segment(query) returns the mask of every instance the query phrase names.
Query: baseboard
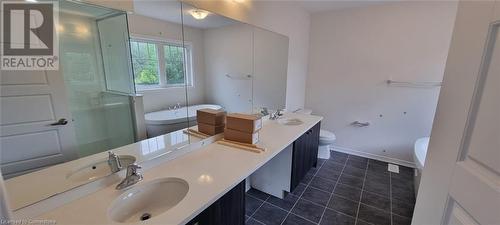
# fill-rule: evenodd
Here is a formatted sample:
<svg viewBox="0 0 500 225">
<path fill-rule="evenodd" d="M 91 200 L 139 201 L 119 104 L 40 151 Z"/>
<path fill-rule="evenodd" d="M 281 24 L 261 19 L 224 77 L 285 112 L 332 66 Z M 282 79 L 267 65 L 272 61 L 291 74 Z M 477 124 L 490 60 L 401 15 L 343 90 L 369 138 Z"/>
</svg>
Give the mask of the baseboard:
<svg viewBox="0 0 500 225">
<path fill-rule="evenodd" d="M 347 148 L 338 146 L 331 146 L 330 150 L 336 151 L 359 156 L 367 158 L 381 161 L 398 165 L 414 168 L 416 168 L 415 162 L 411 162 L 404 160 L 379 155 L 368 153 Z"/>
</svg>

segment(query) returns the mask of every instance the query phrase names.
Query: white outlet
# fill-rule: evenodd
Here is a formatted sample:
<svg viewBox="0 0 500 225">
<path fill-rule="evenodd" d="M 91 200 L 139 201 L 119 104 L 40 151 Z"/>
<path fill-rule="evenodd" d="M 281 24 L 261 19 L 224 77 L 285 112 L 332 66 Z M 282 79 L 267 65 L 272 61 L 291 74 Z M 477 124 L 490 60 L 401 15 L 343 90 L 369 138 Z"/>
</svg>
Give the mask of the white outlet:
<svg viewBox="0 0 500 225">
<path fill-rule="evenodd" d="M 399 173 L 399 166 L 394 164 L 388 164 L 388 171 L 395 173 Z"/>
</svg>

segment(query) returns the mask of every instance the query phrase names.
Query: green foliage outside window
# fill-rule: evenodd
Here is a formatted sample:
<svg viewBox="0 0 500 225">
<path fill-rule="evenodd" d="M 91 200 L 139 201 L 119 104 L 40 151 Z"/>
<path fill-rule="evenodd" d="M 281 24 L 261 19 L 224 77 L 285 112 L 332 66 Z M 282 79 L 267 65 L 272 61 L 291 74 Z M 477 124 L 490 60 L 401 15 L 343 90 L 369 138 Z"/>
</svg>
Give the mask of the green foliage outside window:
<svg viewBox="0 0 500 225">
<path fill-rule="evenodd" d="M 155 85 L 159 84 L 158 62 L 158 58 L 155 44 L 141 42 L 131 41 L 132 59 L 135 81 L 136 84 L 147 85 Z"/>
<path fill-rule="evenodd" d="M 183 84 L 184 82 L 184 70 L 183 72 L 184 59 L 183 48 L 179 46 L 166 45 L 164 48 L 166 70 L 167 82 L 169 84 Z"/>
</svg>

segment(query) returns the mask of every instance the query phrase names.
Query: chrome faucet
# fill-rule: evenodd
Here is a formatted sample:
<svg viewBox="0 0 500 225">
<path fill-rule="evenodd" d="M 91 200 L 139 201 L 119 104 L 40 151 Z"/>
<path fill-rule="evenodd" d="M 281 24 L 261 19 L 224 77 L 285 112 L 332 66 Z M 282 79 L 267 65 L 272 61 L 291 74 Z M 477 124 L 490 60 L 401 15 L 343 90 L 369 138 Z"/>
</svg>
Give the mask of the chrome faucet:
<svg viewBox="0 0 500 225">
<path fill-rule="evenodd" d="M 169 106 L 168 109 L 169 110 L 175 110 L 181 108 L 181 104 L 180 103 L 176 103 L 176 105 L 172 107 L 173 106 Z"/>
<path fill-rule="evenodd" d="M 281 109 L 277 109 L 275 112 L 271 113 L 269 119 L 272 120 L 276 120 L 280 118 L 282 115 L 283 117 L 283 110 Z"/>
<path fill-rule="evenodd" d="M 267 107 L 262 107 L 260 112 L 261 116 L 265 116 L 269 115 L 269 111 L 268 111 Z"/>
<path fill-rule="evenodd" d="M 116 187 L 117 190 L 121 190 L 128 187 L 133 185 L 137 183 L 143 179 L 143 178 L 142 174 L 138 172 L 138 169 L 142 168 L 141 166 L 135 163 L 128 165 L 127 169 L 126 176 Z"/>
<path fill-rule="evenodd" d="M 120 161 L 119 157 L 114 152 L 110 151 L 108 151 L 108 161 L 107 161 L 109 166 L 112 173 L 115 173 L 119 171 L 123 168 Z"/>
</svg>

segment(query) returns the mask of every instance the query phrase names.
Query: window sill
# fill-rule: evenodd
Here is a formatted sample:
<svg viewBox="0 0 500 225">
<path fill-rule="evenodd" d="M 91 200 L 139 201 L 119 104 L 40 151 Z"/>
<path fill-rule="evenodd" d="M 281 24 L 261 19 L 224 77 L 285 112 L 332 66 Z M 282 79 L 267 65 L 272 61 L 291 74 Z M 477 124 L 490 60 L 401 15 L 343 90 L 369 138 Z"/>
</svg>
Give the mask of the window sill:
<svg viewBox="0 0 500 225">
<path fill-rule="evenodd" d="M 139 93 L 149 92 L 162 91 L 170 89 L 178 89 L 186 87 L 187 86 L 183 85 L 173 85 L 169 86 L 160 86 L 144 87 L 140 87 L 136 86 L 136 91 Z M 190 88 L 195 87 L 192 85 L 188 85 L 187 87 Z"/>
</svg>

